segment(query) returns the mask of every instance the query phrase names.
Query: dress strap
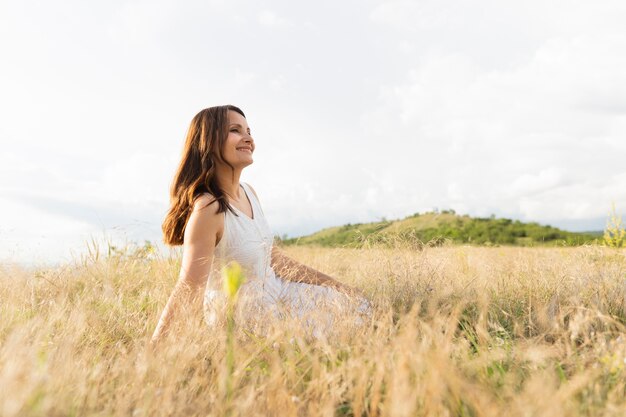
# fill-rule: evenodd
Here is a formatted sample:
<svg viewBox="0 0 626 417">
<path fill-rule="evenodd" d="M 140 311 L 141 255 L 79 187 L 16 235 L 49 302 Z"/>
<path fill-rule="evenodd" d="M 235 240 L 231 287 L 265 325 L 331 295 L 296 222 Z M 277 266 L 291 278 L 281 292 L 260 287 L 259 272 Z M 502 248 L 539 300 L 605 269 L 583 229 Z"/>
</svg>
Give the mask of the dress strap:
<svg viewBox="0 0 626 417">
<path fill-rule="evenodd" d="M 257 213 L 263 216 L 262 211 L 260 204 L 255 194 L 247 183 L 241 182 L 242 187 L 244 187 L 244 190 L 250 201 L 251 202 L 255 218 L 256 220 L 257 214 Z"/>
</svg>

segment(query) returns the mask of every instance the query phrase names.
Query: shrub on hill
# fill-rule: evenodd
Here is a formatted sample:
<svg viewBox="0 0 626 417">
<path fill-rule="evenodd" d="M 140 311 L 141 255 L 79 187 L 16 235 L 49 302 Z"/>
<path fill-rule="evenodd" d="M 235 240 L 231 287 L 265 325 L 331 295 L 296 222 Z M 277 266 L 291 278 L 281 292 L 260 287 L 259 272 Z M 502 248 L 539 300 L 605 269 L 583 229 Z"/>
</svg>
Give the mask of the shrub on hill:
<svg viewBox="0 0 626 417">
<path fill-rule="evenodd" d="M 511 245 L 528 246 L 561 244 L 566 245 L 578 245 L 590 243 L 597 240 L 596 236 L 588 233 L 577 233 L 564 231 L 548 225 L 541 225 L 535 222 L 527 223 L 505 218 L 498 219 L 493 216 L 486 218 L 474 218 L 456 215 L 453 210 L 445 210 L 441 212 L 420 214 L 416 213 L 402 220 L 359 224 L 347 224 L 337 228 L 329 229 L 304 237 L 284 240 L 284 244 L 309 244 L 330 247 L 360 247 L 365 243 L 386 245 L 390 242 L 420 243 L 449 241 L 460 244 L 489 245 Z M 411 222 L 404 224 L 407 219 Z"/>
</svg>

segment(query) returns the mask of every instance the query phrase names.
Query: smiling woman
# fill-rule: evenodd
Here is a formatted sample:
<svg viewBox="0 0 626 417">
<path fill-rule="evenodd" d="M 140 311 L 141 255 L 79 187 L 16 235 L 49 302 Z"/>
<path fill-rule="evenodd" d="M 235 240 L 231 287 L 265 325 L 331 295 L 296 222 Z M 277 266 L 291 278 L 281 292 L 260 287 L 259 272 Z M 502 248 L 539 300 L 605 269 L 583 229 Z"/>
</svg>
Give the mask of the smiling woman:
<svg viewBox="0 0 626 417">
<path fill-rule="evenodd" d="M 253 163 L 253 156 L 256 146 L 243 111 L 233 105 L 205 108 L 193 118 L 187 136 L 181 161 L 170 190 L 171 206 L 163 224 L 164 239 L 167 244 L 183 246 L 182 263 L 178 281 L 167 303 L 152 337 L 153 344 L 157 343 L 167 331 L 174 317 L 186 306 L 198 304 L 202 293 L 205 321 L 212 328 L 225 320 L 226 297 L 221 292 L 221 269 L 233 260 L 241 264 L 247 279 L 240 290 L 236 314 L 239 324 L 258 333 L 263 333 L 270 319 L 290 317 L 303 320 L 311 335 L 319 337 L 331 330 L 337 314 L 355 313 L 355 323 L 362 323 L 363 316 L 371 316 L 371 305 L 358 290 L 343 284 L 323 273 L 289 258 L 273 245 L 273 235 L 263 213 L 257 194 L 250 185 L 239 181 L 243 169 Z"/>
</svg>

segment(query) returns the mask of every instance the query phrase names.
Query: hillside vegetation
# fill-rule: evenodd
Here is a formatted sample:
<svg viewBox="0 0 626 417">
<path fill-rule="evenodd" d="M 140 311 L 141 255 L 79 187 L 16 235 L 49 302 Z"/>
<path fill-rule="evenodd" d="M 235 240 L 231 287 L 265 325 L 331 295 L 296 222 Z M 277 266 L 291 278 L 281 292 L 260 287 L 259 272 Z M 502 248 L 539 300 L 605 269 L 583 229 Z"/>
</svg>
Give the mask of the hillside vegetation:
<svg viewBox="0 0 626 417">
<path fill-rule="evenodd" d="M 444 211 L 440 213 L 431 212 L 422 214 L 418 213 L 400 220 L 389 221 L 385 220 L 369 223 L 347 224 L 343 226 L 328 228 L 307 236 L 282 240 L 285 245 L 313 245 L 327 247 L 361 247 L 368 244 L 383 244 L 403 242 L 420 245 L 426 243 L 437 244 L 447 240 L 457 243 L 481 245 L 504 245 L 527 246 L 550 245 L 579 245 L 593 242 L 598 239 L 600 233 L 579 233 L 564 231 L 557 228 L 536 223 L 524 223 L 517 220 L 491 217 L 487 218 L 473 218 L 466 215 L 461 216 L 452 211 Z"/>
</svg>

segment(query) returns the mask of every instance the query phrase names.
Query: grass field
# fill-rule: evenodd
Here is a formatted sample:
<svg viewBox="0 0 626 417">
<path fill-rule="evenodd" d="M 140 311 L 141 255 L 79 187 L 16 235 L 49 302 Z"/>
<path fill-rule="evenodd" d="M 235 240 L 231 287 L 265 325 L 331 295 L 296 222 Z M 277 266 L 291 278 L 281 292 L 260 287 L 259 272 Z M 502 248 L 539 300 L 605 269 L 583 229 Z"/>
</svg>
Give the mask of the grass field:
<svg viewBox="0 0 626 417">
<path fill-rule="evenodd" d="M 4 265 L 0 271 L 0 416 L 202 416 L 206 415 L 279 416 L 626 416 L 626 250 L 591 246 L 571 248 L 536 248 L 443 246 L 422 249 L 333 249 L 290 247 L 285 249 L 291 256 L 359 288 L 372 300 L 375 312 L 371 322 L 359 328 L 345 327 L 327 340 L 308 340 L 290 323 L 277 323 L 273 334 L 261 339 L 239 332 L 234 345 L 235 365 L 231 375 L 224 363 L 227 349 L 225 331 L 208 331 L 196 309 L 180 319 L 157 352 L 145 348 L 178 275 L 178 259 L 165 259 L 139 251 L 118 251 L 106 257 L 97 250 L 74 264 L 47 270 L 32 271 Z"/>
</svg>

